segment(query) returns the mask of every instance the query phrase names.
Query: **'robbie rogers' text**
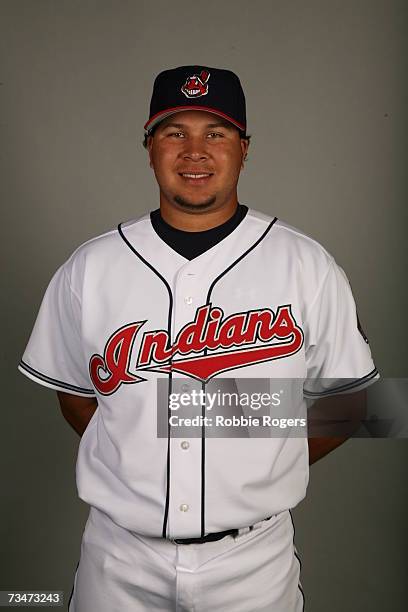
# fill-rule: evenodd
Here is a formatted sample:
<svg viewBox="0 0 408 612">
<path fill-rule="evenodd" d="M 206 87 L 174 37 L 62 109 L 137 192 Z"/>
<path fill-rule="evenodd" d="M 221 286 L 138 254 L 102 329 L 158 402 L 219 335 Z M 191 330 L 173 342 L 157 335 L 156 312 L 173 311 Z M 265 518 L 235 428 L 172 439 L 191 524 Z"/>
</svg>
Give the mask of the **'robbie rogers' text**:
<svg viewBox="0 0 408 612">
<path fill-rule="evenodd" d="M 240 416 L 224 417 L 218 414 L 215 418 L 209 417 L 204 417 L 200 415 L 191 418 L 183 417 L 178 417 L 178 415 L 173 415 L 169 418 L 169 422 L 172 427 L 261 427 L 271 427 L 283 429 L 290 427 L 306 427 L 306 418 L 275 418 L 265 415 L 260 418 Z"/>
</svg>

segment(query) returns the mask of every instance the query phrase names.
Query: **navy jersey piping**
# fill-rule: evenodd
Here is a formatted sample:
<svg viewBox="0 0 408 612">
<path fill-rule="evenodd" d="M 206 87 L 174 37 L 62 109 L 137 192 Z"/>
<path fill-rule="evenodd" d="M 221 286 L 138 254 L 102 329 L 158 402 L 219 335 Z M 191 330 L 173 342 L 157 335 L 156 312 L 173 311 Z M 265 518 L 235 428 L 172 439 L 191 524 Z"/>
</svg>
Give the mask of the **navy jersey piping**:
<svg viewBox="0 0 408 612">
<path fill-rule="evenodd" d="M 348 383 L 331 388 L 325 391 L 319 392 L 312 392 L 304 389 L 304 395 L 309 398 L 318 398 L 335 394 L 342 391 L 350 390 L 354 388 L 358 388 L 360 386 L 364 383 L 374 378 L 378 373 L 377 367 L 373 369 L 373 370 L 363 377 Z"/>
<path fill-rule="evenodd" d="M 94 390 L 82 388 L 53 378 L 46 375 L 31 367 L 25 362 L 22 359 L 19 364 L 21 368 L 37 378 L 43 381 L 63 388 L 68 390 L 81 392 L 81 393 L 90 395 L 95 396 L 95 392 Z"/>
<path fill-rule="evenodd" d="M 296 551 L 295 548 L 295 527 L 292 514 L 289 508 L 289 512 L 292 524 L 293 530 L 293 545 L 294 555 L 296 558 L 299 564 L 299 572 L 301 572 L 302 568 L 302 563 L 300 557 Z M 298 589 L 300 590 L 303 600 L 302 612 L 304 612 L 305 608 L 305 596 L 299 580 L 298 585 Z"/>
<path fill-rule="evenodd" d="M 165 278 L 161 275 L 159 271 L 154 268 L 133 246 L 125 236 L 122 229 L 122 222 L 118 226 L 118 230 L 119 234 L 125 243 L 134 254 L 161 280 L 166 287 L 168 292 L 169 298 L 168 325 L 168 333 L 170 338 L 172 337 L 171 332 L 171 324 L 173 305 L 173 298 L 171 288 Z M 170 481 L 170 418 L 171 414 L 169 402 L 168 403 L 168 419 L 167 417 L 168 427 L 167 454 L 166 481 L 166 497 L 165 506 L 162 529 L 162 537 L 166 539 L 167 533 L 167 526 L 169 507 Z M 169 379 L 168 397 L 170 397 L 172 390 L 172 372 L 170 368 Z"/>
<path fill-rule="evenodd" d="M 67 607 L 67 611 L 69 612 L 69 610 L 72 598 L 73 598 L 75 583 L 75 578 L 78 570 L 79 564 L 79 560 L 76 567 L 76 568 L 74 572 L 74 577 L 71 591 L 68 602 Z"/>
<path fill-rule="evenodd" d="M 260 237 L 245 251 L 221 273 L 213 280 L 208 291 L 206 303 L 208 305 L 211 300 L 211 295 L 216 283 L 249 254 L 253 250 L 258 246 L 267 235 L 277 220 L 276 216 L 270 223 L 266 229 Z M 201 433 L 202 447 L 201 476 L 201 537 L 204 537 L 205 533 L 205 453 L 206 449 L 205 442 L 205 425 L 203 425 Z M 204 416 L 205 410 L 205 406 L 202 406 L 202 416 Z M 206 347 L 204 350 L 204 355 L 208 354 Z M 203 390 L 205 390 L 205 383 L 203 383 Z"/>
</svg>

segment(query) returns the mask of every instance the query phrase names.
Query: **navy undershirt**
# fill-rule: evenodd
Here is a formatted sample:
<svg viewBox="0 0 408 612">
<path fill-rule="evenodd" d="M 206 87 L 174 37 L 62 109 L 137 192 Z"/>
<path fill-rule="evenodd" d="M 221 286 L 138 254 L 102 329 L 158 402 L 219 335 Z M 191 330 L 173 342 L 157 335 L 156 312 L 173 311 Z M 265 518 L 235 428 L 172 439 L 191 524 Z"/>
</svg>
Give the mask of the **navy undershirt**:
<svg viewBox="0 0 408 612">
<path fill-rule="evenodd" d="M 246 215 L 248 211 L 248 207 L 244 205 L 238 204 L 236 211 L 232 217 L 222 224 L 208 230 L 192 232 L 185 231 L 175 228 L 167 223 L 162 217 L 159 208 L 150 213 L 150 217 L 153 228 L 162 240 L 178 253 L 187 259 L 191 260 L 208 250 L 226 237 L 239 225 Z"/>
</svg>

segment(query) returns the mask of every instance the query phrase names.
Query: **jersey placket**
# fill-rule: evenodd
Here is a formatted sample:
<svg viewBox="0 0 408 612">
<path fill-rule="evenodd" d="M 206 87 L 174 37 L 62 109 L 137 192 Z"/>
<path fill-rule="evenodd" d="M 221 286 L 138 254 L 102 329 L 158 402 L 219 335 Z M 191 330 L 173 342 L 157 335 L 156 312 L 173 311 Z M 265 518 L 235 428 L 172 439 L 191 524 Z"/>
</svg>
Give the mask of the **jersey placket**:
<svg viewBox="0 0 408 612">
<path fill-rule="evenodd" d="M 193 435 L 186 437 L 180 437 L 175 427 L 170 427 L 170 467 L 168 533 L 168 538 L 196 537 L 201 534 L 202 484 L 202 450 L 201 427 L 194 426 L 191 430 Z M 193 321 L 197 308 L 205 302 L 205 294 L 202 275 L 198 273 L 194 260 L 185 264 L 175 275 L 173 289 L 174 300 L 173 309 L 173 344 L 181 329 L 187 324 Z M 194 390 L 198 392 L 202 389 L 202 382 L 173 371 L 171 385 L 171 393 L 190 393 Z M 191 417 L 201 414 L 201 407 L 193 406 L 190 412 Z M 170 412 L 176 415 L 176 410 Z"/>
</svg>

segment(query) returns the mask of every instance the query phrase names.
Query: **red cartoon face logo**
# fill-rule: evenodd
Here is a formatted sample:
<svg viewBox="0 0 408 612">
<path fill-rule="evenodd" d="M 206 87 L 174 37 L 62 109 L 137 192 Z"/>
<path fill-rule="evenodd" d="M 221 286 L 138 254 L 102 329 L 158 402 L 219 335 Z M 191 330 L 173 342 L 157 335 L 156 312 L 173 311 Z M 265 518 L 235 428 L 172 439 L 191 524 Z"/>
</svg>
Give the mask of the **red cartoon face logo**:
<svg viewBox="0 0 408 612">
<path fill-rule="evenodd" d="M 193 75 L 188 77 L 186 81 L 181 88 L 181 90 L 187 98 L 195 98 L 200 97 L 208 93 L 208 81 L 210 74 L 208 71 L 202 70 L 199 75 Z"/>
</svg>

